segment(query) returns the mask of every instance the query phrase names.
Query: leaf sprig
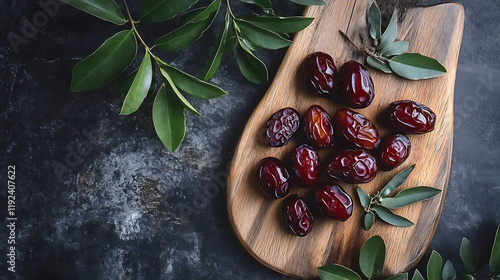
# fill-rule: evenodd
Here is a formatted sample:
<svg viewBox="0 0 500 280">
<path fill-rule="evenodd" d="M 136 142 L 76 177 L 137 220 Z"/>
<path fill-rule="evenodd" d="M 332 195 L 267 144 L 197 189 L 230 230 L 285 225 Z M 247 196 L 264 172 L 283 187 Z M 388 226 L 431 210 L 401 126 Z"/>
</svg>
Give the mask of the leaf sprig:
<svg viewBox="0 0 500 280">
<path fill-rule="evenodd" d="M 120 31 L 104 42 L 96 51 L 80 62 L 74 67 L 71 87 L 71 91 L 87 91 L 102 87 L 126 70 L 136 58 L 139 43 L 143 46 L 145 53 L 140 66 L 122 79 L 115 88 L 119 96 L 125 98 L 120 114 L 128 115 L 137 111 L 150 93 L 156 92 L 152 112 L 153 123 L 158 136 L 169 151 L 173 152 L 178 148 L 184 138 L 186 130 L 184 109 L 196 115 L 201 115 L 185 96 L 186 94 L 201 99 L 210 99 L 220 97 L 227 94 L 224 90 L 206 81 L 216 73 L 223 55 L 231 53 L 236 48 L 238 66 L 245 78 L 254 83 L 265 83 L 268 79 L 267 67 L 254 53 L 258 48 L 273 49 L 283 48 L 290 45 L 289 34 L 302 30 L 312 22 L 313 18 L 297 17 L 275 17 L 270 0 L 240 0 L 256 9 L 256 15 L 235 16 L 231 10 L 230 1 L 226 0 L 226 15 L 218 38 L 208 62 L 200 78 L 195 77 L 172 66 L 153 53 L 153 48 L 166 52 L 174 52 L 188 47 L 198 40 L 212 24 L 221 8 L 222 0 L 214 0 L 208 6 L 189 10 L 199 0 L 144 0 L 140 8 L 137 21 L 133 18 L 125 0 L 123 0 L 125 15 L 114 0 L 61 0 L 72 6 L 101 19 L 119 25 L 130 24 L 131 29 Z M 154 23 L 166 21 L 179 16 L 178 27 L 160 38 L 150 47 L 142 38 L 137 28 L 138 23 Z M 304 5 L 313 5 L 324 4 L 323 0 L 289 0 Z M 157 75 L 161 78 L 160 86 L 157 90 Z"/>
<path fill-rule="evenodd" d="M 399 192 L 393 197 L 389 197 L 390 194 L 404 183 L 414 169 L 415 165 L 412 165 L 399 173 L 395 176 L 378 192 L 371 196 L 358 186 L 356 188 L 359 200 L 365 211 L 364 224 L 365 230 L 370 230 L 377 216 L 386 223 L 399 227 L 408 227 L 413 225 L 413 222 L 401 216 L 394 213 L 392 209 L 400 208 L 406 206 L 425 200 L 429 199 L 442 192 L 440 189 L 424 186 L 413 187 L 405 189 Z"/>
</svg>

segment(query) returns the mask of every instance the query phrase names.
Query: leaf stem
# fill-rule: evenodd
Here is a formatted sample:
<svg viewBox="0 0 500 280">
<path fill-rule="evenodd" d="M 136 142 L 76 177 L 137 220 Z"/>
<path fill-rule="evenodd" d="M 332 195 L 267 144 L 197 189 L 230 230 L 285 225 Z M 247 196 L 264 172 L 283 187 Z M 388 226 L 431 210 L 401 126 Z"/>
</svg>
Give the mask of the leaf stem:
<svg viewBox="0 0 500 280">
<path fill-rule="evenodd" d="M 353 46 L 355 47 L 358 52 L 363 54 L 366 56 L 370 56 L 382 63 L 388 62 L 389 60 L 381 55 L 377 54 L 373 48 L 374 47 L 365 47 L 362 49 L 355 44 L 350 38 L 347 34 L 340 30 L 339 31 L 344 38 Z"/>
<path fill-rule="evenodd" d="M 227 8 L 231 17 L 234 19 L 236 19 L 236 18 L 232 12 L 230 4 L 230 0 L 226 0 L 227 6 Z"/>
<path fill-rule="evenodd" d="M 130 22 L 132 27 L 132 29 L 136 36 L 145 48 L 147 52 L 149 52 L 151 55 L 150 49 L 151 49 L 145 42 L 139 33 L 135 25 L 139 21 L 134 21 L 132 17 L 127 3 L 126 0 L 123 0 L 124 5 Z"/>
</svg>

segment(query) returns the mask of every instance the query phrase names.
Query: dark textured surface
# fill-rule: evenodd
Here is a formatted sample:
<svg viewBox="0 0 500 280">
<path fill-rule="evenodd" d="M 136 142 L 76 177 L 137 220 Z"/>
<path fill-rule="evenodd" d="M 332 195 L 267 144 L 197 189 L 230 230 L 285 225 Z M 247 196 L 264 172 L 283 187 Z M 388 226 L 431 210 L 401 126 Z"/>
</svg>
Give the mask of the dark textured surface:
<svg viewBox="0 0 500 280">
<path fill-rule="evenodd" d="M 6 225 L 7 205 L 7 165 L 16 164 L 17 202 L 16 274 L 7 271 L 7 227 L 2 225 L 0 232 L 0 279 L 282 279 L 286 278 L 256 262 L 238 242 L 229 224 L 226 209 L 224 176 L 237 140 L 246 121 L 269 85 L 257 86 L 246 81 L 238 71 L 234 55 L 224 56 L 221 68 L 212 81 L 229 92 L 229 96 L 209 101 L 192 100 L 204 117 L 187 117 L 188 135 L 176 154 L 169 154 L 155 134 L 150 115 L 151 99 L 136 113 L 128 117 L 117 116 L 121 105 L 108 87 L 90 92 L 72 93 L 68 91 L 72 66 L 93 51 L 108 37 L 121 29 L 66 6 L 61 6 L 60 11 L 15 53 L 7 39 L 8 32 L 22 34 L 23 18 L 31 19 L 41 8 L 32 1 L 0 1 L 1 28 L 0 59 L 0 87 L 4 91 L 0 96 L 0 146 L 2 150 L 0 157 L 0 216 Z M 498 210 L 500 194 L 500 150 L 499 146 L 500 60 L 497 51 L 500 41 L 499 1 L 459 1 L 465 8 L 466 20 L 455 93 L 455 124 L 452 166 L 448 190 L 439 226 L 424 261 L 432 249 L 439 250 L 445 259 L 451 258 L 459 267 L 458 249 L 463 235 L 479 246 L 490 242 L 500 221 Z M 195 75 L 200 74 L 220 25 L 221 17 L 199 42 L 188 49 L 164 56 L 173 65 Z M 172 23 L 140 26 L 148 43 L 172 28 Z M 259 52 L 274 76 L 285 51 Z M 301 7 L 281 0 L 275 9 L 279 15 L 300 14 Z M 64 174 L 57 174 L 53 167 L 65 165 Z M 240 13 L 244 8 L 234 0 L 235 11 Z M 195 211 L 183 216 L 182 208 Z M 434 4 L 440 1 L 427 0 L 424 4 Z M 138 10 L 138 4 L 132 4 L 132 10 Z"/>
</svg>

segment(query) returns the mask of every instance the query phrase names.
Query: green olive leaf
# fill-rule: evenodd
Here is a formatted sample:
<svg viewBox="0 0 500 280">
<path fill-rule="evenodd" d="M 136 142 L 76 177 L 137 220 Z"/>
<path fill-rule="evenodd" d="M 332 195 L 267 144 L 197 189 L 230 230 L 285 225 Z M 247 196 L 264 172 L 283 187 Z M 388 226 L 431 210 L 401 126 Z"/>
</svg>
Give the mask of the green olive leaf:
<svg viewBox="0 0 500 280">
<path fill-rule="evenodd" d="M 374 212 L 378 215 L 380 219 L 389 224 L 399 227 L 409 227 L 413 225 L 415 225 L 411 221 L 403 217 L 396 214 L 389 209 L 379 205 L 374 205 L 373 208 Z"/>
<path fill-rule="evenodd" d="M 231 18 L 229 13 L 227 10 L 225 17 L 224 23 L 220 32 L 214 49 L 204 70 L 202 74 L 202 79 L 206 81 L 212 77 L 216 72 L 220 64 L 222 58 L 224 45 L 226 43 L 229 27 L 231 22 Z"/>
<path fill-rule="evenodd" d="M 371 212 L 367 212 L 364 217 L 364 226 L 366 231 L 369 231 L 373 225 L 373 224 L 375 220 L 375 215 L 374 213 L 370 211 Z"/>
<path fill-rule="evenodd" d="M 418 187 L 414 187 L 403 190 L 399 192 L 396 196 L 392 197 L 387 197 L 382 199 L 381 204 L 382 205 L 388 208 L 398 208 L 413 204 L 421 201 L 429 199 L 433 197 L 442 192 L 440 189 L 424 186 L 420 186 Z"/>
<path fill-rule="evenodd" d="M 442 271 L 442 279 L 445 280 L 455 280 L 457 277 L 455 269 L 453 265 L 449 259 L 445 264 Z"/>
<path fill-rule="evenodd" d="M 416 269 L 412 278 L 412 280 L 424 280 L 423 276 L 422 275 L 418 269 Z"/>
<path fill-rule="evenodd" d="M 103 20 L 111 22 L 118 25 L 122 25 L 126 23 L 126 21 L 118 6 L 114 0 L 61 0 L 61 1 L 74 7 L 85 12 L 97 17 Z"/>
<path fill-rule="evenodd" d="M 256 26 L 278 33 L 295 33 L 302 30 L 311 24 L 314 18 L 296 16 L 294 17 L 289 17 L 267 16 L 257 16 L 253 17 L 250 17 L 244 20 Z"/>
<path fill-rule="evenodd" d="M 161 71 L 166 72 L 176 86 L 177 87 L 187 93 L 195 97 L 203 99 L 211 99 L 223 96 L 227 94 L 224 90 L 216 86 L 201 80 L 167 64 L 161 64 Z"/>
<path fill-rule="evenodd" d="M 160 22 L 165 21 L 172 18 L 186 10 L 190 8 L 198 0 L 181 0 L 183 1 L 175 0 L 145 0 L 142 5 L 140 9 L 139 16 L 142 22 Z"/>
<path fill-rule="evenodd" d="M 387 46 L 395 41 L 397 36 L 397 29 L 398 13 L 397 9 L 395 9 L 392 15 L 389 23 L 383 34 L 382 34 L 380 38 L 379 43 L 376 47 L 376 50 L 381 50 Z"/>
<path fill-rule="evenodd" d="M 369 9 L 367 18 L 369 27 L 370 35 L 374 40 L 378 40 L 380 38 L 381 34 L 381 14 L 378 6 L 375 0 L 371 5 Z"/>
<path fill-rule="evenodd" d="M 430 280 L 440 280 L 441 278 L 442 259 L 440 255 L 435 251 L 433 251 L 430 258 L 429 258 L 427 266 L 427 279 Z"/>
<path fill-rule="evenodd" d="M 346 267 L 340 265 L 334 264 L 333 265 L 329 265 L 318 268 L 317 269 L 318 274 L 321 280 L 361 280 L 361 278 L 357 273 Z"/>
<path fill-rule="evenodd" d="M 494 242 L 491 253 L 489 264 L 490 269 L 494 272 L 496 273 L 500 272 L 500 226 L 497 230 L 495 237 Z"/>
<path fill-rule="evenodd" d="M 407 79 L 414 80 L 426 79 L 435 77 L 440 76 L 447 72 L 444 66 L 440 64 L 437 60 L 417 53 L 403 53 L 405 54 L 398 55 L 389 60 L 389 64 L 392 70 L 398 75 Z"/>
<path fill-rule="evenodd" d="M 268 49 L 273 49 L 273 50 L 282 48 L 287 47 L 293 42 L 282 37 L 277 33 L 263 28 L 241 19 L 237 19 L 236 23 L 243 36 L 257 45 L 263 48 Z"/>
<path fill-rule="evenodd" d="M 386 252 L 386 247 L 384 241 L 381 236 L 376 235 L 366 240 L 361 249 L 359 259 L 359 265 L 362 272 L 367 278 L 371 279 L 376 277 L 380 275 L 384 267 Z"/>
<path fill-rule="evenodd" d="M 408 50 L 409 46 L 409 42 L 405 41 L 397 41 L 388 45 L 380 51 L 380 55 L 385 56 L 383 57 L 389 58 L 393 56 L 402 54 L 406 52 Z"/>
<path fill-rule="evenodd" d="M 232 18 L 231 19 L 230 15 L 228 19 L 229 23 L 226 39 L 222 48 L 221 51 L 223 55 L 231 53 L 234 49 L 236 45 L 237 41 L 237 37 Z"/>
<path fill-rule="evenodd" d="M 165 84 L 163 84 L 158 91 L 153 104 L 152 115 L 155 130 L 159 138 L 170 152 L 174 152 L 183 140 L 185 136 L 185 129 L 186 131 L 185 121 L 184 108 L 182 103 L 172 91 L 167 91 Z"/>
<path fill-rule="evenodd" d="M 83 91 L 96 89 L 103 86 L 116 77 L 128 67 L 133 61 L 137 52 L 137 44 L 135 34 L 130 30 L 124 30 L 107 39 L 96 51 L 80 62 L 74 67 L 71 86 L 71 91 Z"/>
<path fill-rule="evenodd" d="M 367 56 L 366 60 L 367 64 L 374 68 L 378 69 L 384 72 L 385 73 L 392 73 L 392 72 L 389 66 L 385 63 L 383 63 L 370 56 Z"/>
<path fill-rule="evenodd" d="M 290 1 L 297 4 L 302 5 L 324 5 L 327 4 L 323 1 L 325 0 L 288 0 Z"/>
<path fill-rule="evenodd" d="M 474 274 L 476 271 L 479 261 L 479 257 L 474 248 L 472 244 L 468 239 L 464 238 L 463 237 L 461 244 L 459 253 L 465 268 L 466 272 L 469 274 Z"/>
<path fill-rule="evenodd" d="M 221 0 L 214 0 L 209 6 L 205 7 L 198 8 L 190 11 L 179 18 L 179 26 L 181 26 L 187 23 L 191 23 L 201 21 L 209 17 L 214 13 L 218 12 L 219 9 L 221 4 Z"/>
<path fill-rule="evenodd" d="M 181 93 L 175 84 L 173 80 L 166 70 L 165 72 L 165 67 L 160 67 L 160 71 L 162 75 L 167 81 L 170 86 L 171 90 L 176 94 L 178 98 L 182 103 L 185 108 L 191 112 L 197 115 L 201 115 L 200 114 L 192 105 Z"/>
<path fill-rule="evenodd" d="M 254 52 L 258 51 L 259 50 L 259 46 L 255 44 L 251 41 L 246 38 L 242 37 L 241 39 L 240 37 L 241 42 L 250 50 Z"/>
<path fill-rule="evenodd" d="M 140 106 L 143 102 L 147 95 L 152 83 L 153 70 L 150 56 L 148 52 L 146 52 L 142 62 L 135 77 L 131 86 L 125 98 L 120 115 L 127 115 L 132 113 L 136 111 Z"/>
<path fill-rule="evenodd" d="M 369 206 L 370 202 L 370 197 L 363 189 L 358 186 L 357 185 L 356 189 L 358 196 L 359 199 L 361 204 L 364 208 L 367 208 Z"/>
<path fill-rule="evenodd" d="M 260 84 L 267 82 L 268 78 L 268 71 L 266 65 L 258 58 L 241 42 L 240 43 L 236 51 L 237 55 L 237 61 L 240 71 L 244 75 L 246 79 L 253 83 Z"/>
<path fill-rule="evenodd" d="M 408 273 L 402 273 L 404 274 L 399 274 L 392 277 L 385 279 L 388 280 L 408 280 Z"/>
<path fill-rule="evenodd" d="M 380 195 L 383 198 L 390 194 L 391 192 L 401 186 L 411 173 L 413 170 L 415 166 L 415 164 L 405 169 L 392 178 L 388 184 L 381 190 Z"/>
</svg>

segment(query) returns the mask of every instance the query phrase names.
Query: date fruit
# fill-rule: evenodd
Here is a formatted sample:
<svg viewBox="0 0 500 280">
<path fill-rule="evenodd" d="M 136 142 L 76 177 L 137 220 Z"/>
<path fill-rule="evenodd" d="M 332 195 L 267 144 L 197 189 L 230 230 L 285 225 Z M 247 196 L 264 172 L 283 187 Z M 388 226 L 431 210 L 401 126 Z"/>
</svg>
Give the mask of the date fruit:
<svg viewBox="0 0 500 280">
<path fill-rule="evenodd" d="M 279 199 L 285 197 L 289 192 L 289 174 L 283 163 L 279 159 L 272 157 L 267 157 L 260 161 L 258 169 L 258 175 L 262 188 L 267 195 L 273 198 Z"/>
<path fill-rule="evenodd" d="M 312 187 L 318 182 L 319 178 L 320 168 L 319 157 L 315 149 L 307 144 L 303 144 L 295 148 L 292 152 L 292 171 L 296 178 L 306 187 Z"/>
<path fill-rule="evenodd" d="M 331 56 L 323 52 L 314 52 L 307 56 L 304 62 L 304 68 L 305 72 L 306 84 L 309 89 L 316 94 L 321 97 L 329 97 L 333 95 L 336 90 L 336 77 L 337 73 L 335 65 L 333 60 Z"/>
<path fill-rule="evenodd" d="M 367 183 L 374 179 L 378 170 L 376 159 L 367 151 L 359 149 L 353 150 L 344 150 L 336 152 L 333 155 L 327 166 L 327 172 L 331 177 L 345 182 L 354 184 L 357 183 Z"/>
<path fill-rule="evenodd" d="M 374 98 L 374 85 L 368 70 L 361 64 L 356 61 L 352 60 L 343 64 L 340 69 L 338 75 L 338 92 L 352 108 L 365 108 L 371 104 Z"/>
<path fill-rule="evenodd" d="M 436 115 L 430 108 L 422 104 L 408 100 L 399 100 L 401 101 L 396 101 L 390 104 L 386 110 L 386 112 L 391 123 L 395 128 L 402 132 L 410 134 L 421 134 L 433 131 L 436 120 Z"/>
<path fill-rule="evenodd" d="M 320 147 L 328 147 L 333 145 L 333 138 L 334 130 L 331 121 L 330 117 L 326 111 L 322 107 L 318 105 L 312 105 L 307 111 L 303 121 L 305 133 L 307 137 L 311 142 L 313 144 Z"/>
<path fill-rule="evenodd" d="M 378 154 L 378 163 L 381 170 L 389 171 L 397 167 L 403 163 L 408 157 L 410 153 L 411 149 L 411 144 L 409 138 L 403 134 L 392 133 L 382 139 L 379 149 Z"/>
<path fill-rule="evenodd" d="M 290 141 L 294 134 L 298 129 L 300 125 L 300 118 L 299 114 L 295 109 L 291 108 L 283 108 L 272 115 L 267 122 L 265 126 L 264 133 L 264 139 L 266 143 L 273 147 L 280 147 L 284 145 Z"/>
<path fill-rule="evenodd" d="M 380 141 L 378 130 L 372 122 L 366 117 L 361 114 L 349 109 L 344 108 L 338 110 L 333 117 L 334 121 L 334 126 L 338 135 L 344 140 L 356 147 L 369 150 L 374 149 L 379 145 Z"/>
<path fill-rule="evenodd" d="M 317 189 L 315 193 L 315 201 L 318 208 L 321 213 L 326 216 L 334 219 L 342 221 L 346 221 L 352 214 L 353 206 L 353 202 L 351 197 L 338 185 L 330 183 L 322 183 Z"/>
<path fill-rule="evenodd" d="M 285 221 L 288 226 L 293 233 L 298 236 L 304 236 L 308 234 L 311 230 L 313 225 L 313 217 L 310 211 L 305 202 L 300 195 L 295 194 L 287 197 L 282 203 L 282 213 Z"/>
</svg>

